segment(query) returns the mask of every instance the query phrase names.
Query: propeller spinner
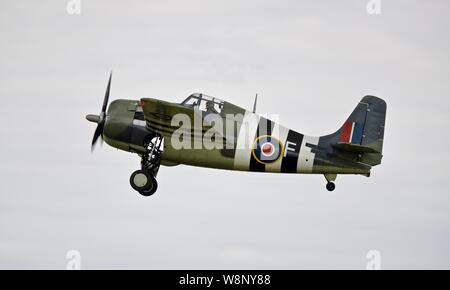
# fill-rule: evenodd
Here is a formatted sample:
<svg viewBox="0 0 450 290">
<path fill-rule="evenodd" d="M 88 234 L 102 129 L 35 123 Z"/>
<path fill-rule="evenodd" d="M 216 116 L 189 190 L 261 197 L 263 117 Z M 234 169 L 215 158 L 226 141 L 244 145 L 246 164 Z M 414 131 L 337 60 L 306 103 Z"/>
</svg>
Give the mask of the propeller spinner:
<svg viewBox="0 0 450 290">
<path fill-rule="evenodd" d="M 110 91 L 111 80 L 112 76 L 112 72 L 111 71 L 103 103 L 102 109 L 100 113 L 100 115 L 96 115 L 90 114 L 86 115 L 86 119 L 91 122 L 97 123 L 98 124 L 93 137 L 91 147 L 91 151 L 93 151 L 96 143 L 99 137 L 100 137 L 101 141 L 103 140 L 102 136 L 106 115 L 106 110 L 107 108 Z"/>
</svg>

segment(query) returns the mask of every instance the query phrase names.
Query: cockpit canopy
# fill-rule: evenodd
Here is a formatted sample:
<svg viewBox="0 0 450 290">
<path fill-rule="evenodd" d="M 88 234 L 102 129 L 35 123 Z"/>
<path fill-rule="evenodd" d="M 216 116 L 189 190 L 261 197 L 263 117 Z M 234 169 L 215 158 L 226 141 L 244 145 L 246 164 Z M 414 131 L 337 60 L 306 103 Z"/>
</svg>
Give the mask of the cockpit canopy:
<svg viewBox="0 0 450 290">
<path fill-rule="evenodd" d="M 219 114 L 221 113 L 225 102 L 223 100 L 200 93 L 196 93 L 192 94 L 181 103 L 182 105 L 190 107 L 197 107 L 198 109 L 208 113 L 212 113 Z"/>
</svg>

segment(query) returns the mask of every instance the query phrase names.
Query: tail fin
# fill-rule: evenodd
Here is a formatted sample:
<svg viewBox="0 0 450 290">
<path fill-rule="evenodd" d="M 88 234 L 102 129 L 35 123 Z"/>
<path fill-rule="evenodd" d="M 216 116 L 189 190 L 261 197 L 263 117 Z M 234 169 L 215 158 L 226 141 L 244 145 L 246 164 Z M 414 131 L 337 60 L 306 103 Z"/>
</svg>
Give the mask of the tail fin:
<svg viewBox="0 0 450 290">
<path fill-rule="evenodd" d="M 337 149 L 353 153 L 361 154 L 361 162 L 371 165 L 376 165 L 381 163 L 384 133 L 386 110 L 386 104 L 384 100 L 373 96 L 364 96 L 352 113 L 343 125 L 334 135 L 332 146 Z"/>
</svg>

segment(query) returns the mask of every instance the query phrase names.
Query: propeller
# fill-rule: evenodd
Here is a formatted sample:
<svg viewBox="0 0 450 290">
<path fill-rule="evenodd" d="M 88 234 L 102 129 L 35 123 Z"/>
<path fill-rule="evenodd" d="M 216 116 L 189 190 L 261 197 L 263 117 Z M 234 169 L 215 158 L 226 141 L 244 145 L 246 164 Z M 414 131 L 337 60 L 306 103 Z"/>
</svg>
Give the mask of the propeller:
<svg viewBox="0 0 450 290">
<path fill-rule="evenodd" d="M 86 115 L 86 119 L 91 122 L 97 123 L 98 124 L 93 137 L 91 147 L 91 151 L 93 151 L 96 143 L 100 136 L 100 140 L 103 141 L 103 139 L 102 135 L 105 121 L 106 117 L 106 110 L 107 108 L 110 91 L 111 80 L 112 76 L 112 72 L 111 71 L 110 75 L 105 95 L 100 115 L 96 115 L 90 114 Z"/>
</svg>

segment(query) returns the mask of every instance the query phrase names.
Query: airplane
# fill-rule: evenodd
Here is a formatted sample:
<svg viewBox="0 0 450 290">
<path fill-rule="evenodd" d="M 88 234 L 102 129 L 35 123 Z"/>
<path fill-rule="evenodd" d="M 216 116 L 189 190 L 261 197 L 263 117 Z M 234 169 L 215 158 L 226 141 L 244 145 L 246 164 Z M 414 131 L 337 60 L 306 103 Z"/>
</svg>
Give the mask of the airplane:
<svg viewBox="0 0 450 290">
<path fill-rule="evenodd" d="M 158 184 L 156 179 L 160 166 L 175 166 L 180 164 L 219 169 L 258 172 L 316 174 L 325 175 L 327 191 L 334 191 L 337 174 L 353 174 L 369 177 L 373 166 L 381 164 L 386 110 L 386 101 L 374 96 L 364 96 L 347 119 L 335 133 L 318 137 L 308 136 L 287 128 L 263 116 L 256 114 L 256 94 L 253 110 L 250 111 L 223 100 L 200 93 L 194 93 L 179 104 L 153 98 L 142 98 L 138 100 L 116 99 L 108 105 L 112 76 L 111 72 L 101 110 L 99 115 L 87 114 L 86 119 L 97 124 L 91 145 L 92 152 L 98 139 L 117 149 L 138 154 L 141 159 L 140 169 L 133 172 L 130 177 L 130 186 L 144 196 L 150 196 L 156 192 Z"/>
</svg>

